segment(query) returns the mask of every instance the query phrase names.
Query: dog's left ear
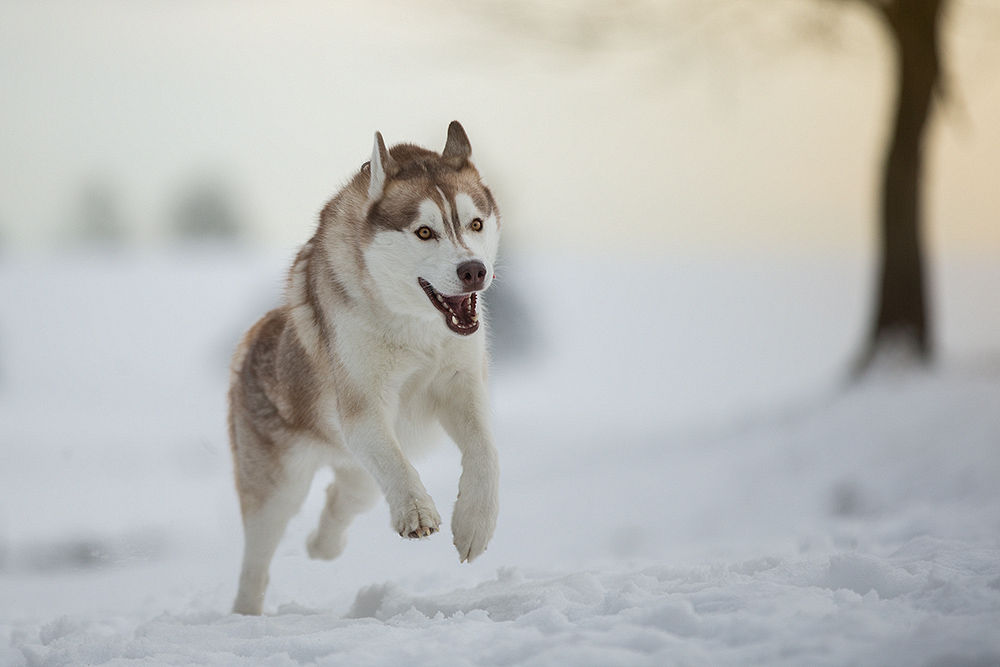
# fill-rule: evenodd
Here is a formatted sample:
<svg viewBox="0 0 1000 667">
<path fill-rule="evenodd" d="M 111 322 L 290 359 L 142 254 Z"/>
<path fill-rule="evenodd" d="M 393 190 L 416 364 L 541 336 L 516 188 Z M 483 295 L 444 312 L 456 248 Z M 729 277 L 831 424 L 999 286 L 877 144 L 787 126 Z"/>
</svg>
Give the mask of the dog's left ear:
<svg viewBox="0 0 1000 667">
<path fill-rule="evenodd" d="M 370 162 L 370 178 L 368 192 L 369 200 L 380 199 L 383 193 L 387 176 L 394 176 L 397 170 L 395 162 L 386 148 L 380 131 L 375 133 L 373 152 Z"/>
<path fill-rule="evenodd" d="M 461 124 L 457 121 L 452 121 L 449 126 L 447 139 L 445 147 L 442 153 L 442 158 L 456 169 L 460 169 L 471 161 L 471 157 L 472 151 L 470 142 Z"/>
</svg>

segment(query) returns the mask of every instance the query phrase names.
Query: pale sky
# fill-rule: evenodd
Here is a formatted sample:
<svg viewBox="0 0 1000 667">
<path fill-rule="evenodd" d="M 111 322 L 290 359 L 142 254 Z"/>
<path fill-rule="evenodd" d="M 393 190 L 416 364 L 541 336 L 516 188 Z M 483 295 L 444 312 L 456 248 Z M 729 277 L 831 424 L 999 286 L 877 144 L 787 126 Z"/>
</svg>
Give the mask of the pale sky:
<svg viewBox="0 0 1000 667">
<path fill-rule="evenodd" d="M 839 46 L 805 46 L 800 38 L 760 55 L 743 47 L 667 58 L 668 46 L 645 42 L 583 53 L 500 30 L 480 15 L 454 13 L 454 5 L 429 0 L 340 3 L 274 0 L 122 0 L 49 2 L 6 0 L 0 11 L 0 245 L 29 247 L 53 244 L 71 227 L 86 182 L 109 186 L 138 243 L 156 244 L 167 236 L 171 206 L 186 185 L 199 178 L 219 178 L 231 186 L 260 243 L 290 249 L 310 236 L 319 209 L 368 157 L 375 129 L 391 144 L 408 140 L 440 151 L 449 120 L 460 119 L 470 136 L 478 166 L 500 199 L 508 242 L 524 245 L 656 250 L 733 248 L 865 250 L 873 240 L 879 164 L 887 126 L 890 62 L 879 28 L 869 16 L 853 10 L 840 28 L 846 37 Z M 978 4 L 959 1 L 946 42 L 954 100 L 935 122 L 929 152 L 927 235 L 936 250 L 1000 253 L 1000 39 L 984 27 Z"/>
</svg>

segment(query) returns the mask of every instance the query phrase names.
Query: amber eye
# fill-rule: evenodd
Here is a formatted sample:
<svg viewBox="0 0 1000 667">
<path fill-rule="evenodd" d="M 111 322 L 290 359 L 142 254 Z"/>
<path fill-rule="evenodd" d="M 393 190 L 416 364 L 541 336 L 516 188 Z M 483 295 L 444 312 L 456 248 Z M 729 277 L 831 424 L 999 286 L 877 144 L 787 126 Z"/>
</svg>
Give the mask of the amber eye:
<svg viewBox="0 0 1000 667">
<path fill-rule="evenodd" d="M 483 220 L 476 218 L 471 222 L 470 227 L 473 231 L 477 232 L 482 231 L 483 227 Z"/>
<path fill-rule="evenodd" d="M 425 240 L 430 240 L 434 238 L 435 234 L 433 230 L 429 227 L 425 226 L 421 226 L 415 233 L 420 239 Z"/>
</svg>

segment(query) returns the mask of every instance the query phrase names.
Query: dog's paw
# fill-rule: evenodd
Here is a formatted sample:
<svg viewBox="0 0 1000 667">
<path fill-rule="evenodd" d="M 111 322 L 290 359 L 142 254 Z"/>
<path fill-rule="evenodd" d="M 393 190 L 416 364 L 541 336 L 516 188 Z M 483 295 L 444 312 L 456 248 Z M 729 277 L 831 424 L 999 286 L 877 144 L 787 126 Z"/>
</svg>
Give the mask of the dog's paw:
<svg viewBox="0 0 1000 667">
<path fill-rule="evenodd" d="M 439 530 L 441 519 L 430 497 L 426 496 L 422 498 L 412 496 L 399 507 L 393 509 L 393 527 L 401 537 L 416 539 L 427 537 Z"/>
<path fill-rule="evenodd" d="M 309 536 L 306 543 L 308 555 L 311 559 L 330 560 L 335 559 L 341 555 L 347 544 L 346 533 L 342 532 L 336 535 L 322 534 L 318 528 L 312 532 Z"/>
<path fill-rule="evenodd" d="M 485 551 L 495 529 L 497 513 L 495 503 L 481 503 L 463 502 L 463 498 L 460 494 L 455 506 L 452 521 L 453 542 L 459 554 L 460 562 L 471 562 Z"/>
</svg>

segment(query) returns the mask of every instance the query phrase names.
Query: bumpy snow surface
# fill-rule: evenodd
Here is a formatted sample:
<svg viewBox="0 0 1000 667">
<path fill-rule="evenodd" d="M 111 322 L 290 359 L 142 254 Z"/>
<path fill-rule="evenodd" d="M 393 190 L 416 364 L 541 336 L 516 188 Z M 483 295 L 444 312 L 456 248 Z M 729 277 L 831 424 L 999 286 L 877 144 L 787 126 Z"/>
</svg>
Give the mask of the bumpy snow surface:
<svg viewBox="0 0 1000 667">
<path fill-rule="evenodd" d="M 973 353 L 997 348 L 996 330 L 974 319 L 996 315 L 996 305 L 946 311 L 945 342 L 959 351 L 931 372 L 880 372 L 857 385 L 837 381 L 863 328 L 867 275 L 858 262 L 667 262 L 639 267 L 567 259 L 558 269 L 572 280 L 557 289 L 547 282 L 554 260 L 506 266 L 509 294 L 530 327 L 504 334 L 529 351 L 497 358 L 493 382 L 496 430 L 503 465 L 501 521 L 489 550 L 472 565 L 460 565 L 447 530 L 424 541 L 401 540 L 390 531 L 385 503 L 355 522 L 345 554 L 334 562 L 310 561 L 303 546 L 322 504 L 329 473 L 321 474 L 278 550 L 262 618 L 230 615 L 242 542 L 224 427 L 225 362 L 238 333 L 277 299 L 284 259 L 197 257 L 73 257 L 0 263 L 0 665 L 880 665 L 986 667 L 1000 662 L 1000 367 Z M 447 525 L 460 467 L 453 445 L 416 463 Z M 978 274 L 948 273 L 939 299 L 958 304 L 970 285 L 1000 285 L 995 270 L 981 267 Z M 544 284 L 544 304 L 530 297 L 532 284 Z M 625 273 L 638 289 L 621 289 Z"/>
</svg>

